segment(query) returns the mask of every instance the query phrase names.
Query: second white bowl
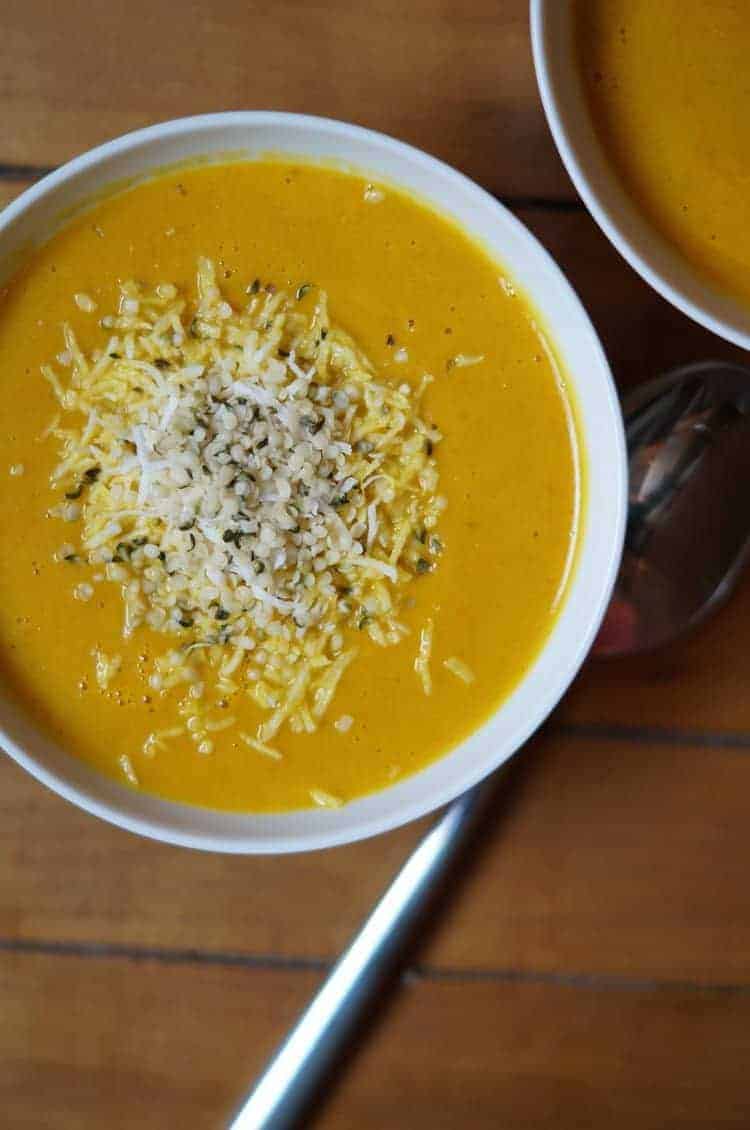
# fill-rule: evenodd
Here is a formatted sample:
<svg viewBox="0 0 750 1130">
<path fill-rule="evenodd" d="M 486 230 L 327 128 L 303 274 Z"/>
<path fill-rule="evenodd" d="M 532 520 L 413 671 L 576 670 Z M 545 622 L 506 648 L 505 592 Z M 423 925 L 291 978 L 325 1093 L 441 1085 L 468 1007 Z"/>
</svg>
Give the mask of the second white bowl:
<svg viewBox="0 0 750 1130">
<path fill-rule="evenodd" d="M 745 349 L 750 349 L 750 309 L 707 283 L 683 257 L 642 215 L 613 170 L 598 139 L 590 116 L 576 59 L 573 31 L 573 0 L 530 0 L 532 45 L 538 85 L 548 122 L 560 155 L 577 190 L 594 218 L 617 250 L 654 289 L 686 315 L 725 339 Z"/>
</svg>

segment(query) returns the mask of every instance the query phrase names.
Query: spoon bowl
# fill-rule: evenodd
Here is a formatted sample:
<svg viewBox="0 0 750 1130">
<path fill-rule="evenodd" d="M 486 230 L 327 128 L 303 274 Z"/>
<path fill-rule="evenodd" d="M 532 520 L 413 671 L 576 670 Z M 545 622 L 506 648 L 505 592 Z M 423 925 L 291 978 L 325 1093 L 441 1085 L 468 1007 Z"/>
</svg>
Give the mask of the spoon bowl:
<svg viewBox="0 0 750 1130">
<path fill-rule="evenodd" d="M 750 369 L 723 362 L 705 362 L 681 367 L 628 393 L 623 403 L 629 458 L 629 505 L 624 554 L 612 601 L 593 651 L 599 655 L 619 655 L 658 648 L 699 624 L 729 597 L 750 553 L 750 514 L 744 493 L 750 480 Z"/>
</svg>

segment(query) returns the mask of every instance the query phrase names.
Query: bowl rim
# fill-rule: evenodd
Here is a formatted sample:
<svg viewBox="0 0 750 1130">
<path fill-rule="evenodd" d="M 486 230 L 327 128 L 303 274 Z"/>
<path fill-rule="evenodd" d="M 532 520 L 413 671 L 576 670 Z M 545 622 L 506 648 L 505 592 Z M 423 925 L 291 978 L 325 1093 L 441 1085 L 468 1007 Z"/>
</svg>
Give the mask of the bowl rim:
<svg viewBox="0 0 750 1130">
<path fill-rule="evenodd" d="M 390 830 L 439 809 L 490 774 L 516 752 L 543 723 L 574 679 L 595 637 L 607 607 L 617 575 L 624 537 L 627 502 L 627 458 L 618 397 L 604 350 L 584 306 L 558 264 L 525 225 L 493 196 L 454 168 L 415 147 L 376 131 L 329 118 L 275 111 L 232 111 L 170 120 L 125 134 L 83 153 L 31 186 L 0 214 L 0 234 L 35 203 L 81 173 L 145 143 L 173 138 L 197 130 L 210 132 L 227 127 L 291 127 L 326 131 L 344 141 L 369 143 L 440 176 L 495 212 L 512 237 L 527 244 L 530 256 L 543 269 L 579 322 L 576 330 L 603 380 L 603 394 L 610 432 L 612 482 L 606 487 L 611 499 L 611 535 L 604 551 L 596 600 L 571 638 L 569 650 L 524 721 L 469 769 L 441 788 L 434 788 L 388 812 L 359 816 L 356 829 L 335 827 L 335 816 L 400 787 L 403 782 L 356 800 L 337 810 L 302 810 L 298 813 L 243 814 L 202 808 L 135 792 L 95 771 L 71 755 L 65 773 L 57 772 L 26 747 L 19 727 L 11 734 L 0 721 L 0 741 L 11 757 L 47 787 L 84 810 L 122 828 L 159 841 L 196 849 L 243 854 L 277 854 L 334 847 Z M 582 549 L 557 621 L 539 654 L 513 690 L 474 733 L 436 760 L 438 764 L 477 738 L 528 681 L 557 630 L 580 569 Z M 250 816 L 260 828 L 281 817 L 300 817 L 287 833 L 268 836 L 246 831 L 242 826 Z M 543 295 L 528 294 L 535 312 L 544 315 Z M 582 511 L 582 548 L 591 512 L 585 500 Z M 224 831 L 210 830 L 208 816 L 220 820 Z M 428 766 L 404 780 L 414 781 L 430 770 Z M 580 436 L 588 442 L 591 428 L 584 430 L 579 418 Z M 330 824 L 319 824 L 322 812 L 331 817 Z M 365 172 L 364 164 L 352 164 L 353 171 Z M 444 215 L 456 220 L 450 208 L 443 208 Z M 134 812 L 133 797 L 139 798 Z"/>
<path fill-rule="evenodd" d="M 591 160 L 586 157 L 572 127 L 578 117 L 571 111 L 558 79 L 549 45 L 552 38 L 549 23 L 550 15 L 560 19 L 564 4 L 570 9 L 570 0 L 530 0 L 530 26 L 532 53 L 538 88 L 548 125 L 560 157 L 578 193 L 595 221 L 621 256 L 658 294 L 692 320 L 730 343 L 750 351 L 750 317 L 734 299 L 711 285 L 648 221 L 629 197 L 614 173 L 596 177 L 599 183 L 606 182 L 610 193 L 602 194 L 592 185 Z M 667 264 L 661 269 L 654 265 L 654 247 Z M 701 289 L 707 298 L 704 304 L 690 293 Z M 605 198 L 619 191 L 624 198 L 617 203 Z"/>
</svg>

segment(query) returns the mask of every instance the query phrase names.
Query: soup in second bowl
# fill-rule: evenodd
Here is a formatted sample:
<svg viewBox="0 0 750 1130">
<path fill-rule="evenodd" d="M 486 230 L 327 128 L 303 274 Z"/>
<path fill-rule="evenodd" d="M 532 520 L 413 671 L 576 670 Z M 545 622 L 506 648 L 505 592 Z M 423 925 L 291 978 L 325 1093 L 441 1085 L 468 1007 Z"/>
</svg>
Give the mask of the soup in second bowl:
<svg viewBox="0 0 750 1130">
<path fill-rule="evenodd" d="M 575 30 L 578 59 L 597 135 L 624 185 L 646 218 L 710 284 L 745 303 L 750 303 L 750 86 L 747 61 L 750 54 L 750 2 L 737 0 L 575 0 Z"/>
</svg>

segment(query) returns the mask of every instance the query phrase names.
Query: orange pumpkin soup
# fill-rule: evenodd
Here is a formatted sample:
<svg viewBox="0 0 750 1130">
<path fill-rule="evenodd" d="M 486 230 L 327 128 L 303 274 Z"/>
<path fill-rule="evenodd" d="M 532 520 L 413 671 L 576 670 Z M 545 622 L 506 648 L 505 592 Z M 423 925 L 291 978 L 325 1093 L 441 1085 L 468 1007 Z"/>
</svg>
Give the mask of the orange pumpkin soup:
<svg viewBox="0 0 750 1130">
<path fill-rule="evenodd" d="M 34 254 L 1 293 L 0 316 L 1 388 L 8 412 L 1 441 L 3 485 L 0 497 L 0 672 L 13 693 L 65 749 L 110 776 L 166 798 L 225 809 L 263 811 L 338 804 L 388 785 L 445 753 L 478 727 L 518 683 L 551 630 L 573 557 L 579 501 L 577 438 L 565 386 L 530 309 L 489 256 L 453 223 L 402 192 L 331 168 L 272 159 L 180 169 L 110 196 L 71 222 Z"/>
<path fill-rule="evenodd" d="M 748 111 L 747 57 L 750 50 L 750 4 L 743 0 L 576 0 L 576 37 L 579 63 L 593 120 L 599 138 L 619 177 L 644 215 L 697 271 L 721 290 L 746 302 L 750 301 L 750 227 L 747 202 L 750 183 L 750 118 Z"/>
</svg>

